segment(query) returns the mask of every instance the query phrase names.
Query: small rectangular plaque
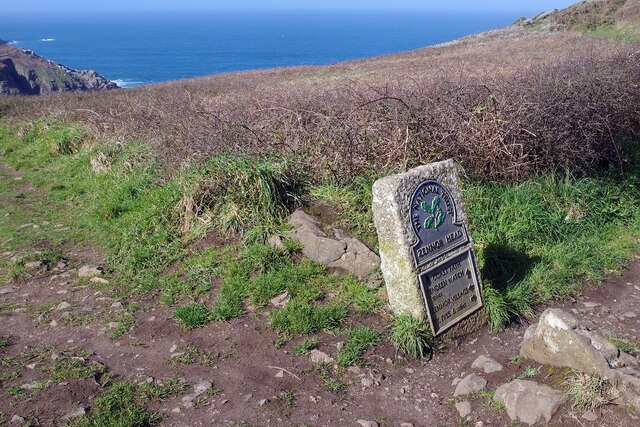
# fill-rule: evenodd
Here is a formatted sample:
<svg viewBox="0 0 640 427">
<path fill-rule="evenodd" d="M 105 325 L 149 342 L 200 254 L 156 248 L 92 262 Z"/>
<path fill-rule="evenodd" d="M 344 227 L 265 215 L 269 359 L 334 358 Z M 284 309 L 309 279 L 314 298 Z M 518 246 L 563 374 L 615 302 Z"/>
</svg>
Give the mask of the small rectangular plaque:
<svg viewBox="0 0 640 427">
<path fill-rule="evenodd" d="M 464 318 L 479 309 L 482 305 L 478 280 L 470 249 L 445 261 L 418 275 L 433 334 L 438 335 Z"/>
</svg>

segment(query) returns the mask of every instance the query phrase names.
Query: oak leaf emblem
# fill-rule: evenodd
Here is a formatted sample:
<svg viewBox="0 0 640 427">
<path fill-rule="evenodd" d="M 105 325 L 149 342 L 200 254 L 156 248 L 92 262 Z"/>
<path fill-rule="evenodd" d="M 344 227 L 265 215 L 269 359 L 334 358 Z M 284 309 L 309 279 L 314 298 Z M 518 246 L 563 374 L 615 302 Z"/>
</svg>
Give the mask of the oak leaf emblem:
<svg viewBox="0 0 640 427">
<path fill-rule="evenodd" d="M 444 211 L 439 207 L 440 197 L 436 196 L 432 201 L 431 206 L 426 202 L 422 202 L 421 206 L 428 215 L 425 221 L 424 226 L 425 229 L 433 228 L 437 232 L 438 226 L 443 223 L 446 215 Z"/>
</svg>

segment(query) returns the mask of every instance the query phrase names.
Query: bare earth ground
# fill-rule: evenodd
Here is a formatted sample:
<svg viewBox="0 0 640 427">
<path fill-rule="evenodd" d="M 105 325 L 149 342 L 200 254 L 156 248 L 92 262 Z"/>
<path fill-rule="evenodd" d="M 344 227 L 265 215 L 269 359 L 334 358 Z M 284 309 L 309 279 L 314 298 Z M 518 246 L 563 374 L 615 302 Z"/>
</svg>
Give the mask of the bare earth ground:
<svg viewBox="0 0 640 427">
<path fill-rule="evenodd" d="M 99 285 L 78 279 L 76 269 L 83 265 L 101 263 L 100 255 L 90 249 L 61 242 L 70 265 L 59 271 L 39 271 L 24 279 L 2 285 L 3 289 L 12 288 L 0 295 L 0 337 L 9 336 L 9 346 L 0 347 L 0 357 L 16 357 L 40 346 L 55 346 L 52 358 L 79 346 L 92 354 L 81 359 L 86 366 L 101 363 L 114 375 L 113 381 L 158 382 L 172 378 L 185 379 L 194 385 L 203 380 L 210 380 L 219 393 L 203 394 L 192 409 L 182 405 L 182 395 L 160 402 L 149 402 L 149 409 L 167 414 L 162 426 L 227 425 L 237 423 L 261 425 L 359 425 L 356 420 L 368 420 L 391 426 L 412 422 L 415 426 L 436 425 L 510 425 L 506 414 L 489 406 L 487 396 L 470 396 L 472 411 L 467 420 L 460 419 L 451 398 L 454 388 L 452 381 L 472 373 L 471 364 L 480 354 L 491 355 L 506 368 L 502 371 L 485 375 L 490 390 L 522 373 L 531 364 L 524 360 L 514 364 L 509 361 L 517 353 L 525 328 L 537 319 L 525 319 L 504 333 L 492 333 L 486 328 L 435 353 L 430 360 L 418 361 L 395 356 L 394 348 L 386 341 L 365 353 L 366 367 L 352 367 L 339 378 L 348 388 L 336 393 L 326 388 L 321 374 L 307 356 L 295 354 L 293 350 L 299 339 L 292 339 L 278 349 L 272 344 L 279 336 L 267 326 L 265 308 L 228 323 L 214 323 L 187 333 L 173 318 L 172 312 L 157 301 L 114 301 L 105 296 Z M 61 417 L 78 406 L 87 407 L 104 391 L 95 378 L 66 380 L 20 398 L 6 394 L 6 387 L 28 384 L 47 378 L 38 368 L 52 361 L 39 359 L 34 365 L 15 367 L 20 376 L 4 381 L 0 393 L 0 408 L 6 424 L 17 414 L 33 425 L 56 425 Z M 612 276 L 601 286 L 587 287 L 577 299 L 558 304 L 590 323 L 593 329 L 610 331 L 622 337 L 637 338 L 640 327 L 638 304 L 640 299 L 640 262 L 635 261 L 621 277 Z M 637 425 L 639 415 L 617 406 L 606 406 L 597 413 L 597 421 L 589 422 L 567 405 L 554 416 L 550 425 Z M 1 168 L 0 177 L 13 190 L 0 196 L 0 204 L 7 213 L 18 205 L 37 213 L 39 192 L 16 172 Z M 134 312 L 136 323 L 129 333 L 116 340 L 107 338 L 114 326 L 108 323 L 135 303 L 141 303 L 145 309 Z M 190 364 L 173 363 L 188 346 L 195 346 L 210 356 Z M 321 331 L 319 349 L 329 354 L 337 353 L 338 337 Z M 37 224 L 26 227 L 22 231 L 55 236 L 55 229 L 73 224 Z M 561 387 L 562 379 L 557 372 L 544 369 L 535 379 Z M 384 332 L 380 316 L 373 314 L 360 321 Z M 281 397 L 287 390 L 294 396 L 289 403 Z M 23 217 L 24 224 L 35 222 L 32 218 Z M 12 257 L 12 253 L 2 253 L 1 257 Z M 86 319 L 84 324 L 73 319 Z M 8 197 L 20 193 L 20 198 Z"/>
</svg>

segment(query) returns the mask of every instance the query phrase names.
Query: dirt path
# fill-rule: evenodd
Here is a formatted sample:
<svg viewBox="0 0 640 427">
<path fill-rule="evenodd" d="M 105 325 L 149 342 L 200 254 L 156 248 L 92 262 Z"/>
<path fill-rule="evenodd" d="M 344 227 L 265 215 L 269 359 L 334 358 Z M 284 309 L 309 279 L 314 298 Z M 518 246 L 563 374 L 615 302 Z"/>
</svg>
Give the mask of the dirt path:
<svg viewBox="0 0 640 427">
<path fill-rule="evenodd" d="M 365 352 L 366 367 L 351 367 L 342 374 L 329 364 L 325 371 L 292 349 L 301 339 L 295 338 L 279 347 L 277 334 L 267 326 L 268 309 L 260 309 L 228 323 L 215 323 L 186 333 L 174 320 L 172 312 L 157 301 L 116 301 L 110 292 L 114 283 L 99 283 L 78 277 L 78 269 L 85 264 L 101 265 L 100 255 L 65 238 L 55 246 L 66 255 L 63 263 L 34 267 L 16 279 L 0 284 L 0 337 L 6 340 L 0 348 L 1 366 L 0 421 L 9 424 L 55 425 L 66 414 L 78 408 L 88 408 L 107 389 L 102 386 L 112 373 L 111 382 L 128 381 L 138 384 L 161 384 L 170 379 L 187 380 L 191 386 L 210 380 L 213 390 L 196 398 L 190 408 L 181 401 L 192 389 L 162 401 L 146 401 L 148 409 L 166 414 L 161 426 L 230 425 L 236 423 L 267 425 L 358 426 L 358 419 L 395 427 L 408 422 L 415 426 L 454 425 L 509 425 L 508 415 L 490 405 L 490 394 L 469 397 L 472 410 L 467 419 L 460 419 L 452 398 L 454 380 L 473 372 L 470 364 L 481 354 L 492 356 L 505 367 L 500 373 L 484 374 L 490 390 L 522 373 L 530 362 L 509 363 L 518 352 L 520 341 L 530 318 L 499 335 L 484 329 L 422 362 L 396 356 L 388 341 Z M 579 298 L 556 306 L 571 310 L 580 319 L 586 319 L 593 328 L 636 340 L 640 326 L 640 263 L 636 260 L 621 277 L 610 277 L 600 288 L 586 289 Z M 0 218 L 8 220 L 14 212 L 20 215 L 16 232 L 50 235 L 70 224 L 53 224 L 46 220 L 46 206 L 41 205 L 41 194 L 18 174 L 4 168 L 0 170 Z M 602 408 L 595 421 L 588 421 L 568 405 L 552 418 L 552 425 L 635 425 L 639 416 L 615 405 Z M 70 358 L 93 372 L 88 378 L 67 377 L 53 381 L 52 366 L 62 358 Z M 44 248 L 51 239 L 33 239 L 35 247 L 6 251 L 6 240 L 0 237 L 0 276 L 14 267 L 10 258 Z M 314 335 L 321 341 L 317 349 L 334 355 L 341 344 L 340 337 L 324 332 Z M 356 320 L 384 332 L 380 315 L 372 315 Z M 330 377 L 346 385 L 342 391 L 331 391 L 326 382 Z M 115 336 L 131 322 L 132 327 L 120 337 Z M 544 372 L 533 380 L 546 381 Z M 100 278 L 115 281 L 108 273 Z"/>
</svg>

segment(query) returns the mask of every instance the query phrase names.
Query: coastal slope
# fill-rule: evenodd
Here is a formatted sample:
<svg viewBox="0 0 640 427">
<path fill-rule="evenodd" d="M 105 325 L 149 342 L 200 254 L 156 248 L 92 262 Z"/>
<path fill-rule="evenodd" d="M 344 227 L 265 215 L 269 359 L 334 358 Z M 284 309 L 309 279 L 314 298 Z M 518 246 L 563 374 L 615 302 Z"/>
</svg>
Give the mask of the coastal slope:
<svg viewBox="0 0 640 427">
<path fill-rule="evenodd" d="M 32 51 L 14 47 L 0 40 L 0 94 L 23 95 L 39 95 L 54 92 L 77 91 L 96 91 L 114 89 L 118 87 L 115 83 L 109 80 L 92 70 L 75 70 L 37 55 Z"/>
</svg>

